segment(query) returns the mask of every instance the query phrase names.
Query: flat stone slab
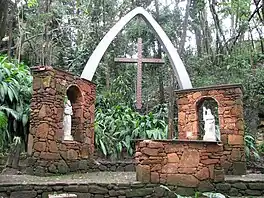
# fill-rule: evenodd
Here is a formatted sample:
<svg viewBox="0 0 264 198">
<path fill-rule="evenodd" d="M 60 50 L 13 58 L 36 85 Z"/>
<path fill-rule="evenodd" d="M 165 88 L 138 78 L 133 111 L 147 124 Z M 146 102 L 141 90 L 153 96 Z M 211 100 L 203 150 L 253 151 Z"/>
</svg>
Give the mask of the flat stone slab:
<svg viewBox="0 0 264 198">
<path fill-rule="evenodd" d="M 66 193 L 62 194 L 52 194 L 48 195 L 48 198 L 77 198 L 77 195 L 75 194 L 69 194 Z"/>
<path fill-rule="evenodd" d="M 74 174 L 55 176 L 43 177 L 28 175 L 0 175 L 0 185 L 5 185 L 9 184 L 13 185 L 22 184 L 89 184 L 93 183 L 100 184 L 113 184 L 111 183 L 119 184 L 140 183 L 136 181 L 136 173 L 134 172 L 90 172 L 92 173 Z"/>
<path fill-rule="evenodd" d="M 99 184 L 123 184 L 140 183 L 136 181 L 136 172 L 90 172 L 92 173 L 75 174 L 55 176 L 43 177 L 28 175 L 0 175 L 0 185 L 7 185 L 34 184 L 40 185 L 43 184 Z M 237 176 L 229 175 L 225 176 L 225 180 L 234 182 L 238 181 L 251 182 L 264 182 L 264 174 L 250 174 L 243 176 Z"/>
<path fill-rule="evenodd" d="M 226 181 L 237 181 L 252 182 L 250 181 L 255 182 L 259 182 L 257 181 L 263 182 L 264 180 L 264 174 L 248 174 L 246 175 L 239 176 L 233 175 L 226 175 L 225 178 Z"/>
</svg>

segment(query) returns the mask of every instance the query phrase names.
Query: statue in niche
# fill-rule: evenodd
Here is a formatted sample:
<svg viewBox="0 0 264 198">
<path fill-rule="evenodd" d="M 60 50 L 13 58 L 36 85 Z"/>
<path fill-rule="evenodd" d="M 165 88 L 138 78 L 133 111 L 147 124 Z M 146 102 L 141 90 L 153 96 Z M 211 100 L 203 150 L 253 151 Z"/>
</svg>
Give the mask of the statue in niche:
<svg viewBox="0 0 264 198">
<path fill-rule="evenodd" d="M 206 109 L 206 107 L 203 107 L 203 112 L 204 128 L 205 134 L 203 138 L 204 141 L 216 141 L 216 136 L 215 123 L 215 119 L 213 115 L 212 114 L 210 109 Z"/>
<path fill-rule="evenodd" d="M 72 106 L 70 101 L 67 97 L 66 100 L 64 107 L 64 113 L 63 124 L 64 134 L 64 138 L 62 139 L 67 140 L 68 140 L 72 141 L 73 139 L 72 135 L 71 134 L 71 116 L 73 115 Z"/>
</svg>

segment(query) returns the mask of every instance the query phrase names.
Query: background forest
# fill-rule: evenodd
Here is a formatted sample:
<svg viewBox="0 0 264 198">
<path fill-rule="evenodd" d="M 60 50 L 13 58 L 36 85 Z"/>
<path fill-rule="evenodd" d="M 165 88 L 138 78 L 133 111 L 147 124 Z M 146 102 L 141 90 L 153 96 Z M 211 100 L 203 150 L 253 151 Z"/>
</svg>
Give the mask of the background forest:
<svg viewBox="0 0 264 198">
<path fill-rule="evenodd" d="M 244 88 L 244 105 L 247 133 L 256 135 L 260 121 L 264 116 L 264 42 L 263 38 L 264 24 L 264 0 L 23 0 L 0 0 L 0 75 L 0 145 L 2 150 L 7 149 L 14 136 L 19 136 L 26 143 L 28 127 L 28 118 L 32 78 L 28 67 L 39 65 L 50 65 L 80 75 L 88 59 L 97 45 L 110 28 L 123 16 L 137 6 L 141 6 L 151 13 L 167 34 L 177 49 L 189 73 L 194 87 L 209 85 L 233 83 L 242 83 Z M 152 31 L 141 18 L 136 18 L 130 22 L 111 44 L 103 58 L 93 80 L 97 85 L 96 141 L 97 145 L 105 155 L 116 156 L 124 149 L 131 153 L 133 152 L 131 139 L 138 138 L 167 138 L 169 120 L 176 126 L 177 120 L 168 119 L 168 114 L 177 115 L 177 109 L 173 108 L 172 90 L 177 88 L 177 83 L 172 73 L 172 69 L 167 57 Z M 143 109 L 140 113 L 135 111 L 135 99 L 136 65 L 115 63 L 114 57 L 135 57 L 137 50 L 137 40 L 140 36 L 143 40 L 143 57 L 151 57 L 162 58 L 167 62 L 163 65 L 143 65 Z"/>
</svg>

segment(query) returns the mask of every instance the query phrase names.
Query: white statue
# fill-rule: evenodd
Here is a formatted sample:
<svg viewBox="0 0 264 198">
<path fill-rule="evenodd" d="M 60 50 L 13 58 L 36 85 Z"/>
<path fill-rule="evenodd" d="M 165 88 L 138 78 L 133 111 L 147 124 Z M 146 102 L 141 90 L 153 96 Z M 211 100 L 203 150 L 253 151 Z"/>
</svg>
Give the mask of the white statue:
<svg viewBox="0 0 264 198">
<path fill-rule="evenodd" d="M 216 137 L 215 124 L 215 119 L 213 115 L 212 114 L 210 109 L 206 109 L 206 107 L 203 107 L 203 112 L 204 128 L 205 134 L 203 138 L 204 141 L 216 141 Z"/>
<path fill-rule="evenodd" d="M 64 136 L 64 140 L 73 140 L 73 138 L 71 134 L 71 116 L 73 115 L 72 106 L 70 100 L 67 99 L 67 100 L 64 106 L 64 118 L 63 122 Z"/>
</svg>

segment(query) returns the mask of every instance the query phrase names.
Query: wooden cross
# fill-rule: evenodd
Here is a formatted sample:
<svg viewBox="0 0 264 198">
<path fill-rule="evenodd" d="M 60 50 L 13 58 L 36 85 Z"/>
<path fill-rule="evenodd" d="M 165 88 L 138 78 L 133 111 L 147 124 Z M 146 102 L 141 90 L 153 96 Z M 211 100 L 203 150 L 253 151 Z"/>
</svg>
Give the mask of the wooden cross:
<svg viewBox="0 0 264 198">
<path fill-rule="evenodd" d="M 138 38 L 138 48 L 137 46 L 138 51 L 138 55 L 137 59 L 131 58 L 114 58 L 115 62 L 126 63 L 137 63 L 137 77 L 136 96 L 136 107 L 139 111 L 142 107 L 142 64 L 145 63 L 159 64 L 163 64 L 165 63 L 164 60 L 155 58 L 143 58 L 142 55 L 143 50 L 142 49 L 142 38 Z"/>
</svg>

